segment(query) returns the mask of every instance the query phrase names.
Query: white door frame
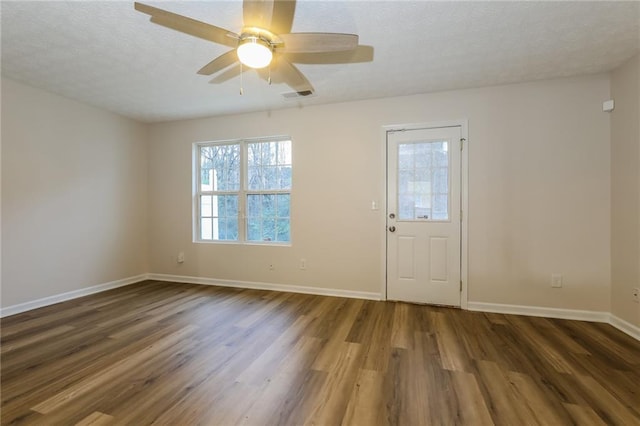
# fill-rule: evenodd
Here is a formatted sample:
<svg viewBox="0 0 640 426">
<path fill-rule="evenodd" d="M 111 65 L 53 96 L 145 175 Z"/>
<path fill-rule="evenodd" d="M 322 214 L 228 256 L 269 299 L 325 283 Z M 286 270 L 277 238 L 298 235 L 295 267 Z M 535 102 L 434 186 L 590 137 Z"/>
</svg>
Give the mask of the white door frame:
<svg viewBox="0 0 640 426">
<path fill-rule="evenodd" d="M 469 159 L 468 154 L 469 150 L 468 123 L 467 118 L 457 120 L 406 124 L 388 125 L 382 126 L 382 146 L 384 151 L 383 162 L 384 177 L 382 191 L 384 195 L 384 213 L 381 217 L 380 229 L 384 237 L 381 252 L 382 278 L 381 294 L 382 300 L 387 300 L 387 232 L 386 227 L 388 214 L 387 209 L 388 200 L 387 187 L 388 178 L 387 163 L 388 159 L 387 140 L 389 132 L 394 131 L 450 127 L 460 127 L 462 141 L 461 166 L 461 206 L 462 210 L 461 231 L 461 271 L 462 288 L 460 302 L 460 309 L 468 309 L 468 203 L 468 179 Z"/>
</svg>

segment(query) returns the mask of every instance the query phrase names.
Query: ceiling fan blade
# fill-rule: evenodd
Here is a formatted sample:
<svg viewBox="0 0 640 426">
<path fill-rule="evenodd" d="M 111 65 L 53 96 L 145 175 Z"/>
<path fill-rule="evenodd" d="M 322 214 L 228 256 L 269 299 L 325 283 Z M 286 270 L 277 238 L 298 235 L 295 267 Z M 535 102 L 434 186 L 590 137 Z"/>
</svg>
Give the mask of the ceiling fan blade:
<svg viewBox="0 0 640 426">
<path fill-rule="evenodd" d="M 241 66 L 239 63 L 219 74 L 209 82 L 215 84 L 220 84 L 238 76 L 240 74 Z"/>
<path fill-rule="evenodd" d="M 275 0 L 273 10 L 271 25 L 268 27 L 270 31 L 276 34 L 286 34 L 291 32 L 297 2 L 294 0 Z"/>
<path fill-rule="evenodd" d="M 272 68 L 272 72 L 273 76 L 272 81 L 276 83 L 285 83 L 295 91 L 298 92 L 314 92 L 314 88 L 300 70 L 292 64 L 282 57 L 279 57 Z M 260 77 L 266 80 L 268 79 L 268 71 L 265 69 L 258 70 Z"/>
<path fill-rule="evenodd" d="M 211 75 L 223 69 L 228 67 L 238 61 L 236 50 L 231 50 L 219 56 L 206 65 L 200 69 L 197 73 L 203 75 Z"/>
<path fill-rule="evenodd" d="M 356 49 L 348 51 L 323 52 L 313 53 L 296 53 L 284 54 L 285 58 L 292 63 L 309 64 L 342 64 L 357 63 L 372 62 L 373 58 L 374 50 L 372 46 L 360 45 Z"/>
<path fill-rule="evenodd" d="M 137 2 L 134 5 L 135 9 L 151 16 L 150 21 L 156 24 L 197 37 L 220 44 L 235 48 L 237 44 L 238 35 L 225 29 L 180 15 Z"/>
<path fill-rule="evenodd" d="M 346 51 L 355 49 L 358 45 L 358 35 L 352 34 L 326 33 L 291 33 L 287 34 L 278 34 L 284 43 L 282 47 L 277 47 L 276 50 L 282 53 L 310 53 L 323 52 Z"/>
<path fill-rule="evenodd" d="M 274 7 L 274 0 L 244 0 L 243 5 L 243 17 L 244 27 L 256 27 L 264 29 L 269 29 L 271 24 Z"/>
</svg>

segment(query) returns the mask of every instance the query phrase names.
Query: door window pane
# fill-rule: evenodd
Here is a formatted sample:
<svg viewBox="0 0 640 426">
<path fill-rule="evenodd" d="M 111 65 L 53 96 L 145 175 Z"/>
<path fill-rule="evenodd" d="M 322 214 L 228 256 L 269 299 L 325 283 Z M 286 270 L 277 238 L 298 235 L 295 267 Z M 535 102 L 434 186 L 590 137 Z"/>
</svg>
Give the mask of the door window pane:
<svg viewBox="0 0 640 426">
<path fill-rule="evenodd" d="M 398 148 L 398 194 L 399 220 L 449 220 L 449 166 L 448 141 L 428 141 L 423 142 L 399 143 Z"/>
<path fill-rule="evenodd" d="M 434 193 L 439 194 L 448 194 L 448 168 L 441 167 L 439 168 L 434 168 L 433 173 L 433 183 Z"/>
</svg>

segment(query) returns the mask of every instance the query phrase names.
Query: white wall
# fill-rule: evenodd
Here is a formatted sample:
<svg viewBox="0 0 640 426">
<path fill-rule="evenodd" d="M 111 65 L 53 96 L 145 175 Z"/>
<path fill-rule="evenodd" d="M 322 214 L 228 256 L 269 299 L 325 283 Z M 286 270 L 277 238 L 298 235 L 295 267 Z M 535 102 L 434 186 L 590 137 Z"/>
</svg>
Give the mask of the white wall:
<svg viewBox="0 0 640 426">
<path fill-rule="evenodd" d="M 383 284 L 384 210 L 370 211 L 371 200 L 384 204 L 384 150 L 381 127 L 385 125 L 468 118 L 470 171 L 469 194 L 469 297 L 470 301 L 603 311 L 610 310 L 610 145 L 609 118 L 601 109 L 602 101 L 609 98 L 609 79 L 607 74 L 524 84 L 346 103 L 151 125 L 149 144 L 149 248 L 150 272 L 157 273 L 330 288 L 377 293 Z M 262 136 L 288 133 L 294 142 L 294 175 L 292 207 L 292 247 L 276 247 L 203 244 L 192 243 L 191 204 L 192 142 Z M 564 287 L 556 290 L 550 287 L 551 272 L 564 274 Z M 181 265 L 174 262 L 178 250 L 186 252 L 186 262 Z M 307 271 L 298 270 L 299 258 L 307 258 Z M 267 270 L 270 263 L 275 265 L 275 271 Z"/>
<path fill-rule="evenodd" d="M 157 124 L 148 127 L 115 115 L 8 80 L 2 79 L 2 306 L 8 306 L 147 272 L 377 293 L 383 284 L 384 210 L 370 211 L 371 200 L 384 205 L 384 152 L 382 125 L 469 119 L 469 301 L 603 311 L 610 311 L 611 283 L 611 209 L 617 204 L 612 194 L 609 117 L 601 111 L 602 101 L 610 97 L 607 74 L 505 86 Z M 261 136 L 288 133 L 294 140 L 293 241 L 291 248 L 192 243 L 191 206 L 191 143 L 198 141 Z M 564 274 L 564 288 L 551 289 L 549 281 L 551 272 Z M 186 263 L 175 263 L 177 251 L 186 251 Z M 298 270 L 299 258 L 307 258 L 307 271 Z M 634 320 L 622 311 L 618 315 L 630 322 Z"/>
<path fill-rule="evenodd" d="M 146 198 L 147 194 L 147 130 L 146 126 L 107 112 L 2 78 L 2 307 L 10 306 L 133 276 L 147 272 Z"/>
<path fill-rule="evenodd" d="M 640 304 L 632 302 L 632 292 L 634 287 L 640 287 L 640 55 L 638 55 L 611 73 L 611 95 L 615 102 L 615 110 L 611 113 L 612 191 L 612 203 L 611 207 L 612 221 L 611 229 L 612 269 L 612 301 L 611 312 L 618 317 L 640 328 Z"/>
</svg>

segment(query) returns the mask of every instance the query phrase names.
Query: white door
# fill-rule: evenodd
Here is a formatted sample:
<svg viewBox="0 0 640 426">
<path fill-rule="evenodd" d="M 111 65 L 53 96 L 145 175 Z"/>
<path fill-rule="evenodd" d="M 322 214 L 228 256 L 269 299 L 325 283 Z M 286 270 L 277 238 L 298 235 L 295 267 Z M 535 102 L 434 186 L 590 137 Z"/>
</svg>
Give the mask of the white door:
<svg viewBox="0 0 640 426">
<path fill-rule="evenodd" d="M 460 306 L 461 275 L 461 127 L 442 127 L 438 128 L 392 131 L 387 132 L 387 299 L 441 305 Z"/>
</svg>

